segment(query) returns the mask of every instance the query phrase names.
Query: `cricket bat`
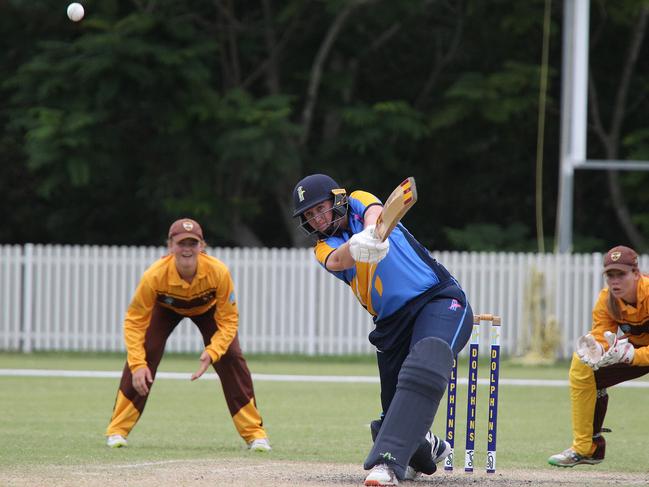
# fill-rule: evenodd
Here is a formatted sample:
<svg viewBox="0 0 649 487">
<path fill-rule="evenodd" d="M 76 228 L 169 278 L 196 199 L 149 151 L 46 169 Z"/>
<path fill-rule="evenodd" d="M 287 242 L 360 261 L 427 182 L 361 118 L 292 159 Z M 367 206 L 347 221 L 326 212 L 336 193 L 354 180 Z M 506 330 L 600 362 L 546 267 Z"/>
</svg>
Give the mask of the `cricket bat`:
<svg viewBox="0 0 649 487">
<path fill-rule="evenodd" d="M 414 177 L 408 177 L 392 192 L 384 204 L 383 209 L 376 222 L 376 226 L 374 232 L 375 237 L 384 242 L 395 227 L 408 210 L 414 205 L 417 200 L 417 193 L 415 181 Z"/>
</svg>

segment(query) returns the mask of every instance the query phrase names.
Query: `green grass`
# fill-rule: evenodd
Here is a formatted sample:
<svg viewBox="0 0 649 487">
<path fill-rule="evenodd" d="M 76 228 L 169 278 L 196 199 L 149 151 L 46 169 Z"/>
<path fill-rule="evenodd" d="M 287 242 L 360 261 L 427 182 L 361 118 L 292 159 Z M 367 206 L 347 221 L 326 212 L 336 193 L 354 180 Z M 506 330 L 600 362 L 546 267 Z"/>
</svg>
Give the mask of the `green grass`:
<svg viewBox="0 0 649 487">
<path fill-rule="evenodd" d="M 110 416 L 119 379 L 0 377 L 0 467 L 52 464 L 108 464 L 124 462 L 241 457 L 248 455 L 232 424 L 218 382 L 211 379 L 196 382 L 160 379 L 156 382 L 144 414 L 130 436 L 129 449 L 113 450 L 105 448 L 103 434 Z M 270 455 L 273 459 L 349 463 L 362 463 L 370 447 L 368 424 L 380 411 L 378 384 L 297 383 L 256 381 L 255 386 L 258 403 L 274 448 Z M 499 396 L 498 441 L 498 468 L 547 468 L 546 457 L 569 446 L 571 439 L 568 387 L 527 387 L 502 385 Z M 649 431 L 649 414 L 644 411 L 648 389 L 615 388 L 608 391 L 611 395 L 606 425 L 615 431 L 608 435 L 607 461 L 594 469 L 645 472 L 649 457 L 645 446 Z M 253 373 L 278 374 L 377 375 L 373 357 L 296 357 L 248 355 L 248 362 Z M 94 354 L 46 353 L 24 354 L 0 353 L 0 368 L 24 368 L 90 370 L 122 370 L 124 354 Z M 501 378 L 567 379 L 568 363 L 539 367 L 520 366 L 504 361 L 501 365 Z M 484 463 L 486 440 L 487 388 L 480 386 L 478 393 L 476 456 L 478 465 Z M 463 461 L 464 421 L 466 410 L 466 387 L 459 386 L 457 415 L 456 465 Z M 197 367 L 197 356 L 168 354 L 161 365 L 160 371 L 191 372 Z M 442 436 L 445 416 L 445 402 L 443 398 L 433 430 Z M 461 362 L 459 376 L 466 377 L 466 364 Z M 481 377 L 486 377 L 487 363 L 481 363 Z"/>
</svg>

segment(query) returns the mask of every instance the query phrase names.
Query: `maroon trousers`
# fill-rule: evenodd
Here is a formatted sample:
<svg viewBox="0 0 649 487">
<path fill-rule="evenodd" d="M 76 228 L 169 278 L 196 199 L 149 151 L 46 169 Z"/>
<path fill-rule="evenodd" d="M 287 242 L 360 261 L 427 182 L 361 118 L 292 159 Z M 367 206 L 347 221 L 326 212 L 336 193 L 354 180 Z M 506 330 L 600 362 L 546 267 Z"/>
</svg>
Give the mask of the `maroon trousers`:
<svg viewBox="0 0 649 487">
<path fill-rule="evenodd" d="M 620 383 L 624 382 L 646 375 L 649 371 L 649 366 L 633 366 L 626 364 L 616 364 L 598 369 L 594 373 L 597 391 L 597 398 L 594 417 L 593 432 L 595 436 L 599 435 L 602 431 L 603 422 L 606 414 L 608 402 L 608 394 L 606 389 Z"/>
<path fill-rule="evenodd" d="M 252 378 L 238 341 L 238 334 L 234 339 L 226 352 L 213 366 L 220 379 L 227 405 L 236 427 L 243 439 L 248 442 L 254 439 L 267 437 L 261 417 L 256 407 Z M 106 435 L 119 434 L 127 436 L 141 416 L 150 394 L 142 397 L 133 387 L 131 370 L 126 362 L 122 375 L 112 418 L 107 430 Z M 150 324 L 146 332 L 144 344 L 147 364 L 154 378 L 163 355 L 167 339 L 184 316 L 156 304 L 153 310 Z M 214 307 L 203 314 L 190 317 L 200 331 L 204 344 L 208 345 L 218 327 L 214 319 Z"/>
</svg>

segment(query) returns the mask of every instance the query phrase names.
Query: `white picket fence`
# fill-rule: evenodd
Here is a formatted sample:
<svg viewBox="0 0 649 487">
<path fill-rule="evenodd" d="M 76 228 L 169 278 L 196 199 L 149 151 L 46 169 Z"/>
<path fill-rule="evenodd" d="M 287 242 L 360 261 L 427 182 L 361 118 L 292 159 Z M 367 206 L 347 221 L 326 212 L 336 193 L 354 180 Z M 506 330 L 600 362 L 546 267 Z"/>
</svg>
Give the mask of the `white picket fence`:
<svg viewBox="0 0 649 487">
<path fill-rule="evenodd" d="M 143 271 L 167 250 L 163 247 L 26 245 L 0 246 L 0 351 L 123 351 L 122 318 Z M 373 326 L 369 315 L 356 301 L 348 286 L 323 271 L 316 262 L 310 249 L 214 248 L 207 251 L 226 263 L 231 270 L 237 292 L 240 315 L 239 335 L 244 352 L 323 354 L 335 355 L 369 353 L 374 349 L 366 339 Z M 565 359 L 571 354 L 575 339 L 589 329 L 591 308 L 603 281 L 601 271 L 602 254 L 566 254 L 433 252 L 433 256 L 446 266 L 466 290 L 475 312 L 500 314 L 503 320 L 502 341 L 504 355 L 521 355 L 531 328 L 526 305 L 531 295 L 527 291 L 533 271 L 543 272 L 546 283 L 544 297 L 548 315 L 555 315 L 563 338 L 556 357 Z M 184 319 L 169 340 L 167 351 L 198 352 L 202 347 L 200 335 L 191 323 Z M 481 336 L 481 353 L 487 352 L 486 328 Z M 647 268 L 648 256 L 641 256 L 642 268 Z"/>
</svg>

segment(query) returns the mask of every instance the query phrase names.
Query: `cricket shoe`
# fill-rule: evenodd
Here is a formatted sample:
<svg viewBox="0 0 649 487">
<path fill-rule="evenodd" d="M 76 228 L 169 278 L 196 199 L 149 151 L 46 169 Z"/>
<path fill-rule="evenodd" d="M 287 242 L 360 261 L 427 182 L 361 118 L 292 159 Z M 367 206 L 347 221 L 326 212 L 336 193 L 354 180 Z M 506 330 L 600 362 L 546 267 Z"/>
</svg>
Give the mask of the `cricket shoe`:
<svg viewBox="0 0 649 487">
<path fill-rule="evenodd" d="M 127 440 L 124 436 L 117 434 L 116 435 L 112 435 L 108 436 L 107 441 L 106 443 L 108 447 L 113 448 L 117 448 L 126 447 L 128 444 Z"/>
<path fill-rule="evenodd" d="M 365 486 L 397 486 L 399 482 L 392 468 L 385 464 L 378 464 L 373 467 L 367 476 L 364 483 Z"/>
<path fill-rule="evenodd" d="M 437 464 L 445 460 L 451 452 L 452 449 L 449 443 L 434 435 L 430 431 L 426 435 L 426 440 L 431 444 L 431 455 L 435 469 Z M 410 465 L 406 469 L 404 477 L 404 480 L 414 480 L 423 474 Z M 434 470 L 430 472 L 430 474 L 434 473 Z"/>
<path fill-rule="evenodd" d="M 436 436 L 429 432 L 426 436 L 426 438 L 431 444 L 431 453 L 435 464 L 442 462 L 452 451 L 451 445 L 446 441 Z"/>
<path fill-rule="evenodd" d="M 422 475 L 422 474 L 423 473 L 419 472 L 409 465 L 406 468 L 403 480 L 415 480 Z"/>
<path fill-rule="evenodd" d="M 585 456 L 578 453 L 570 447 L 562 452 L 549 457 L 548 462 L 551 465 L 559 467 L 573 467 L 582 464 L 594 465 L 602 462 L 603 458 L 597 458 L 594 456 Z"/>
<path fill-rule="evenodd" d="M 272 449 L 269 442 L 268 438 L 258 438 L 260 439 L 255 439 L 248 443 L 248 450 L 256 452 L 264 452 L 271 451 Z"/>
</svg>

